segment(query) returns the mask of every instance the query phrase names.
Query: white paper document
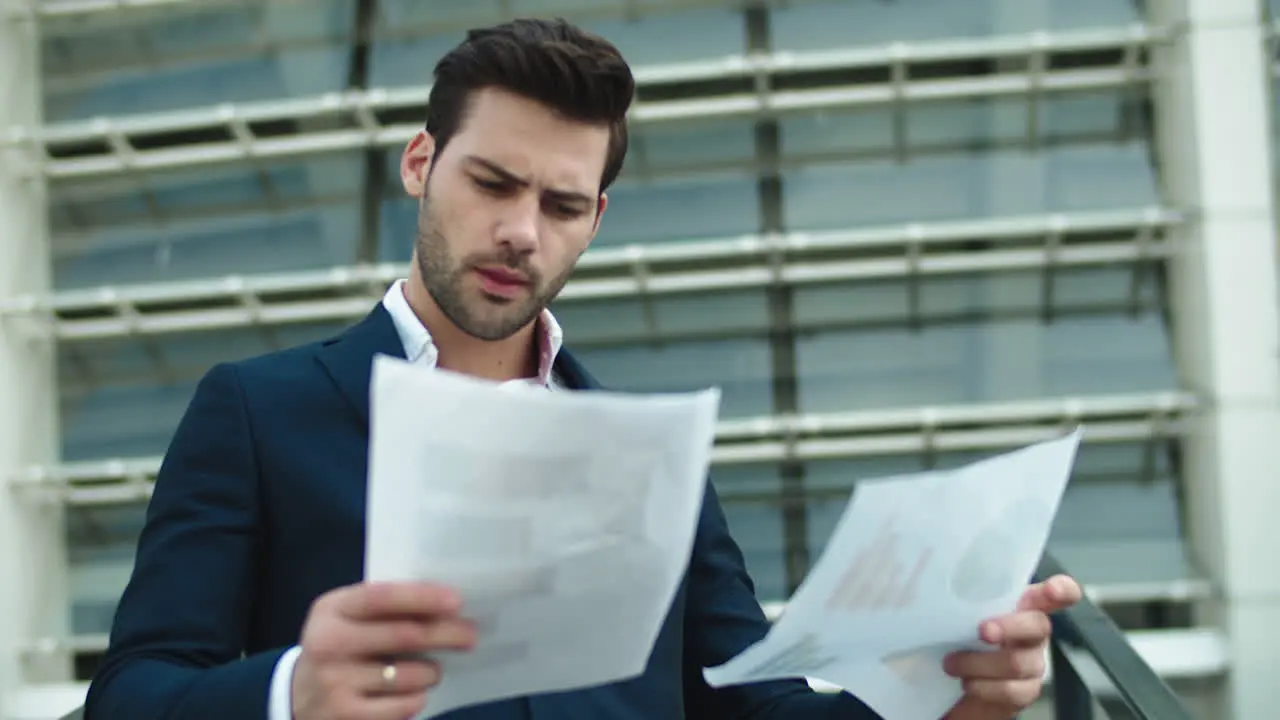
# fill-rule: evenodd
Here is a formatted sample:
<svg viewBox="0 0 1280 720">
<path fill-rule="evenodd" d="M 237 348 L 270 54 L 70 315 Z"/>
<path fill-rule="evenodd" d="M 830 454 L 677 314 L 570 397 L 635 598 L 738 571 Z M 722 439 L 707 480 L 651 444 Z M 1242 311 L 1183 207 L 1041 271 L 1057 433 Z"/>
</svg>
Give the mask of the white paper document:
<svg viewBox="0 0 1280 720">
<path fill-rule="evenodd" d="M 370 581 L 432 581 L 453 587 L 463 596 L 463 613 L 478 625 L 478 645 L 472 652 L 436 654 L 444 673 L 418 720 L 434 717 L 460 707 L 517 696 L 581 688 L 641 675 L 689 560 L 706 481 L 720 399 L 719 390 L 667 395 L 555 392 L 528 386 L 500 386 L 382 356 L 375 358 L 371 395 L 371 433 L 367 520 L 366 579 Z"/>
<path fill-rule="evenodd" d="M 978 634 L 980 622 L 1013 611 L 1029 583 L 1045 545 L 1073 465 L 1082 430 L 1078 428 L 1069 435 L 955 469 L 859 482 L 824 552 L 766 637 L 723 665 L 703 670 L 708 683 L 714 687 L 783 678 L 805 677 L 826 681 L 851 692 L 887 720 L 937 720 L 963 696 L 961 683 L 943 672 L 943 658 L 953 650 L 986 648 Z"/>
</svg>

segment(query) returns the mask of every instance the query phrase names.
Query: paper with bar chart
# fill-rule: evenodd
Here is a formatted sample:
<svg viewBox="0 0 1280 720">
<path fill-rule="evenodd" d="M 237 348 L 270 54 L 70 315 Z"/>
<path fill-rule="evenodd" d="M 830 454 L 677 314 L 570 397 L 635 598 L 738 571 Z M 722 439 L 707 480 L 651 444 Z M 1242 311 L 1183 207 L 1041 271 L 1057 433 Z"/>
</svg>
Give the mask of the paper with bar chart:
<svg viewBox="0 0 1280 720">
<path fill-rule="evenodd" d="M 943 672 L 942 659 L 953 650 L 985 647 L 977 635 L 981 621 L 1014 610 L 1038 563 L 1073 466 L 1082 431 L 1079 427 L 1068 435 L 958 468 L 859 482 L 823 554 L 766 637 L 723 665 L 703 670 L 708 683 L 714 687 L 793 677 L 820 679 L 850 691 L 887 720 L 937 720 L 962 697 L 961 683 Z"/>
</svg>

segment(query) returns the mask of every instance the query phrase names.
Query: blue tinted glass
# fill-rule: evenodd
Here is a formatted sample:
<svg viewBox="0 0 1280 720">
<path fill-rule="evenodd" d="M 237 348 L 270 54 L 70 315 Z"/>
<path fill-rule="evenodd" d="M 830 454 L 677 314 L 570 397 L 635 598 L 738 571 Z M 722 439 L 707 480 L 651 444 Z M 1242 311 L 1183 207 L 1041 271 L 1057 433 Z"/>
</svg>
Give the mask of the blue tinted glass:
<svg viewBox="0 0 1280 720">
<path fill-rule="evenodd" d="M 1011 149 L 986 153 L 922 156 L 900 163 L 891 160 L 809 166 L 786 172 L 784 184 L 785 211 L 791 227 L 798 229 L 819 229 L 986 217 L 996 214 L 1024 214 L 1145 207 L 1158 202 L 1157 184 L 1144 143 L 1132 143 L 1125 145 L 1069 146 L 1047 149 L 1031 154 Z"/>
<path fill-rule="evenodd" d="M 722 334 L 730 337 L 761 336 L 768 327 L 767 301 L 764 292 L 747 290 L 709 294 L 658 296 L 646 301 L 632 297 L 606 300 L 563 302 L 556 304 L 554 312 L 565 331 L 568 347 L 612 345 L 648 346 L 653 349 L 683 340 L 706 340 Z"/>
<path fill-rule="evenodd" d="M 777 468 L 769 465 L 727 466 L 713 468 L 711 478 L 720 497 L 732 537 L 742 550 L 748 571 L 754 581 L 757 598 L 762 602 L 785 600 L 788 596 L 786 583 L 785 556 L 783 545 L 783 521 L 779 506 L 770 500 L 743 500 L 743 496 L 776 496 L 780 490 L 780 481 Z"/>
<path fill-rule="evenodd" d="M 50 37 L 44 47 L 46 78 L 44 85 L 46 119 L 54 121 L 109 115 L 143 113 L 211 106 L 217 103 L 269 100 L 312 95 L 340 89 L 345 81 L 350 51 L 342 41 L 349 38 L 354 12 L 351 0 L 327 0 L 302 6 L 292 3 L 274 3 L 253 7 L 229 2 L 226 7 L 151 16 L 156 21 L 103 30 L 85 37 Z"/>
<path fill-rule="evenodd" d="M 358 208 L 352 204 L 336 204 L 326 208 L 276 215 L 247 215 L 190 223 L 179 229 L 143 232 L 125 229 L 95 233 L 84 251 L 55 260 L 55 283 L 62 290 L 108 284 L 165 281 L 244 273 L 265 273 L 324 268 L 354 263 L 355 240 L 358 236 Z"/>
<path fill-rule="evenodd" d="M 593 247 L 736 235 L 754 232 L 759 227 L 758 196 L 755 179 L 747 176 L 726 176 L 662 182 L 653 184 L 621 184 L 610 192 L 611 200 Z"/>
<path fill-rule="evenodd" d="M 107 387 L 81 399 L 63 420 L 63 457 L 68 460 L 88 460 L 97 458 L 154 456 L 163 454 L 194 390 L 194 382 L 167 386 Z"/>
<path fill-rule="evenodd" d="M 772 376 L 768 343 L 763 340 L 737 340 L 714 342 L 689 342 L 655 347 L 639 346 L 581 351 L 576 354 L 605 386 L 621 390 L 653 392 L 691 390 L 714 386 L 722 388 L 721 417 L 768 415 L 772 409 Z"/>
<path fill-rule="evenodd" d="M 1047 325 L 1036 319 L 926 325 L 917 331 L 907 327 L 880 327 L 813 334 L 797 342 L 800 404 L 805 411 L 816 412 L 1030 399 L 1079 394 L 1099 394 L 1166 390 L 1178 387 L 1166 333 L 1161 317 L 1152 313 L 1133 317 L 1127 315 L 1063 317 Z"/>
<path fill-rule="evenodd" d="M 776 47 L 792 50 L 823 49 L 955 38 L 968 38 L 1027 32 L 1043 29 L 1068 29 L 1123 26 L 1139 20 L 1132 2 L 1125 0 L 914 0 L 908 2 L 883 2 L 838 0 L 797 3 L 773 10 L 774 43 Z"/>
<path fill-rule="evenodd" d="M 715 8 L 658 14 L 623 20 L 584 20 L 581 25 L 607 38 L 616 45 L 633 68 L 650 65 L 712 58 L 741 53 L 744 43 L 744 26 L 742 13 L 728 9 Z"/>
<path fill-rule="evenodd" d="M 67 549 L 69 564 L 69 591 L 71 603 L 71 631 L 78 635 L 105 633 L 110 629 L 117 601 L 126 586 L 132 567 L 137 538 L 145 519 L 145 505 L 124 505 L 68 508 L 66 515 Z"/>
<path fill-rule="evenodd" d="M 1011 148 L 1025 155 L 1027 144 L 1097 144 L 1101 137 L 1116 141 L 1129 140 L 1134 131 L 1127 109 L 1131 103 L 1131 93 L 1119 90 L 1098 90 L 1030 97 L 962 98 L 909 104 L 902 107 L 869 106 L 843 110 L 798 113 L 781 118 L 782 148 L 786 156 L 827 162 L 844 157 L 893 158 L 902 143 L 911 153 L 956 153 L 978 148 Z"/>
</svg>

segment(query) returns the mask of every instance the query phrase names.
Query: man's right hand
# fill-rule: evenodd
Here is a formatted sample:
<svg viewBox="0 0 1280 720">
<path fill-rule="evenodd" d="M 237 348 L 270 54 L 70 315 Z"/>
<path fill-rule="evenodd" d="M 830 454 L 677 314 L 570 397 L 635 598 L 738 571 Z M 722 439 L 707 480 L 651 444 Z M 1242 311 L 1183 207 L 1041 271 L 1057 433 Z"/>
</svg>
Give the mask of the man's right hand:
<svg viewBox="0 0 1280 720">
<path fill-rule="evenodd" d="M 406 720 L 424 707 L 429 689 L 440 681 L 440 667 L 426 659 L 404 659 L 441 650 L 470 650 L 476 642 L 474 626 L 460 616 L 461 602 L 455 592 L 439 586 L 404 583 L 361 584 L 336 589 L 318 598 L 312 606 L 302 632 L 301 649 L 292 679 L 292 707 L 295 720 Z"/>
</svg>

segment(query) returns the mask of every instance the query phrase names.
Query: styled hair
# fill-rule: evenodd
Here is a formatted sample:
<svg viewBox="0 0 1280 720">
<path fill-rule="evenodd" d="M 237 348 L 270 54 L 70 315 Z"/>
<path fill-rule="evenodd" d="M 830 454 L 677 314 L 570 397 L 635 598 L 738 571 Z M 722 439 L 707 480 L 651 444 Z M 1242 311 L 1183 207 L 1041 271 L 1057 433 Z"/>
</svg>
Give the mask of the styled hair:
<svg viewBox="0 0 1280 720">
<path fill-rule="evenodd" d="M 462 125 L 473 93 L 486 88 L 499 88 L 543 104 L 568 120 L 609 126 L 610 135 L 607 156 L 599 187 L 601 193 L 615 181 L 623 166 L 628 146 L 627 114 L 636 92 L 633 73 L 617 48 L 603 38 L 575 26 L 564 20 L 518 19 L 490 27 L 470 30 L 465 40 L 440 59 L 434 70 L 434 81 L 428 101 L 426 129 L 434 138 L 438 155 Z"/>
</svg>

